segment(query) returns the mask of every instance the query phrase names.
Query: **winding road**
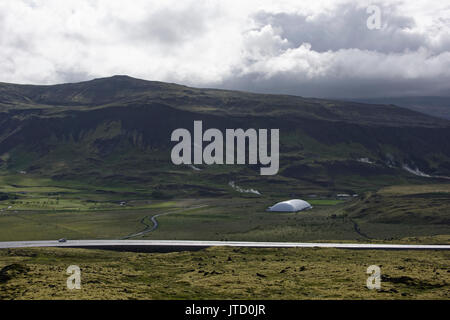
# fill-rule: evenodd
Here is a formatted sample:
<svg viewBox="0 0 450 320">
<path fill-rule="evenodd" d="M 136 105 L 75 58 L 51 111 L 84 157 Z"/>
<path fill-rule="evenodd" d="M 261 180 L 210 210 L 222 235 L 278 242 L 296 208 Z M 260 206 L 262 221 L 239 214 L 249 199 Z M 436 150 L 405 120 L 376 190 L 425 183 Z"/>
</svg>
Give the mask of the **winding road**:
<svg viewBox="0 0 450 320">
<path fill-rule="evenodd" d="M 361 231 L 359 225 L 352 219 L 350 219 L 350 220 L 353 224 L 354 231 L 359 235 L 364 238 L 367 239 L 372 239 L 366 235 L 366 234 Z"/>
<path fill-rule="evenodd" d="M 145 217 L 141 219 L 140 223 L 144 225 L 145 227 L 146 228 L 141 231 L 124 237 L 120 240 L 125 240 L 144 235 L 157 229 L 159 225 L 157 220 L 156 219 L 156 218 L 161 216 L 179 212 L 207 207 L 209 205 L 198 205 L 193 207 L 185 208 L 181 208 L 176 210 L 172 210 L 164 213 L 157 214 L 152 216 L 145 216 Z M 151 226 L 144 221 L 150 217 L 152 224 L 152 226 Z"/>
</svg>

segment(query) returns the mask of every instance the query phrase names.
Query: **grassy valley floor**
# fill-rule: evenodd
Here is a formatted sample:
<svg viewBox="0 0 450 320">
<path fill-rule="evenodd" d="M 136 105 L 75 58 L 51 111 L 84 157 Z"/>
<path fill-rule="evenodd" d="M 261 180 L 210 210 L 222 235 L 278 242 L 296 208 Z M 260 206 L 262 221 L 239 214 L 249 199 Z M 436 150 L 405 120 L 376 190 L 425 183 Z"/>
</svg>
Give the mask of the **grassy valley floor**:
<svg viewBox="0 0 450 320">
<path fill-rule="evenodd" d="M 300 197 L 310 202 L 314 209 L 295 213 L 273 213 L 265 210 L 278 201 L 286 200 L 290 196 L 278 197 L 269 195 L 239 194 L 229 186 L 227 197 L 197 197 L 157 199 L 147 190 L 119 187 L 105 187 L 56 181 L 26 175 L 0 176 L 0 241 L 75 239 L 120 239 L 137 234 L 133 239 L 182 240 L 276 241 L 332 241 L 397 242 L 406 237 L 415 238 L 434 237 L 438 235 L 450 235 L 450 184 L 395 185 L 344 200 L 333 195 L 305 195 Z M 140 234 L 144 229 L 153 227 L 152 218 L 156 215 L 158 223 L 157 228 L 148 233 Z"/>
</svg>

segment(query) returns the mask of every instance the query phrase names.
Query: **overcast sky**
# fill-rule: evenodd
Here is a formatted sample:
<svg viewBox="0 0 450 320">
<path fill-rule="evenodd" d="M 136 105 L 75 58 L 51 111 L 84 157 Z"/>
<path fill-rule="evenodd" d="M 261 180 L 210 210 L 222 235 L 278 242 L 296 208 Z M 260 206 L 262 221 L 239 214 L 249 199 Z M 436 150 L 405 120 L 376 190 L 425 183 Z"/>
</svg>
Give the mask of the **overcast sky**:
<svg viewBox="0 0 450 320">
<path fill-rule="evenodd" d="M 173 82 L 199 87 L 215 87 L 273 93 L 284 93 L 306 96 L 348 98 L 417 95 L 450 95 L 450 0 L 368 1 L 324 1 L 314 0 L 274 1 L 224 0 L 220 1 L 184 0 L 134 1 L 110 0 L 0 0 L 0 82 L 50 84 L 81 81 L 120 74 L 124 74 L 143 79 Z M 372 14 L 367 12 L 368 5 L 377 5 L 381 10 L 381 28 L 370 30 L 366 21 Z"/>
</svg>

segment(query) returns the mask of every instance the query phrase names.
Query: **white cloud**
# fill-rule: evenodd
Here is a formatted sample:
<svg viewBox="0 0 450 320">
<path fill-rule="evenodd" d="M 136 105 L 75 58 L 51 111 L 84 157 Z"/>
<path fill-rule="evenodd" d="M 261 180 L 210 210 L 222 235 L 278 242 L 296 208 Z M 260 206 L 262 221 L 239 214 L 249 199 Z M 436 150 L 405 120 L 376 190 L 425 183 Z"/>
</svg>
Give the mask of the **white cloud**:
<svg viewBox="0 0 450 320">
<path fill-rule="evenodd" d="M 366 25 L 367 14 L 364 10 L 372 1 L 329 0 L 317 1 L 209 1 L 205 0 L 177 1 L 152 1 L 136 0 L 127 3 L 120 0 L 1 0 L 0 5 L 0 81 L 7 82 L 44 84 L 86 80 L 96 77 L 124 74 L 145 79 L 176 82 L 196 86 L 222 87 L 263 92 L 276 92 L 305 95 L 343 97 L 417 94 L 441 94 L 450 91 L 450 1 L 431 2 L 425 0 L 407 1 L 375 1 L 382 8 L 383 30 L 367 30 Z"/>
</svg>

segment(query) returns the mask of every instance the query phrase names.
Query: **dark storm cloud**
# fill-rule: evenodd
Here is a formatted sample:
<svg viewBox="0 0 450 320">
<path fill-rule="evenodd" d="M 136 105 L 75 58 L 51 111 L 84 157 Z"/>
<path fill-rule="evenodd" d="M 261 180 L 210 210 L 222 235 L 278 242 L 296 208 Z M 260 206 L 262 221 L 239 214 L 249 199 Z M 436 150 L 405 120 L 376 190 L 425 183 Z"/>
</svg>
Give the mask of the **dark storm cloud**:
<svg viewBox="0 0 450 320">
<path fill-rule="evenodd" d="M 365 50 L 373 50 L 383 52 L 402 52 L 406 50 L 416 50 L 422 46 L 427 45 L 427 39 L 424 35 L 416 33 L 410 33 L 410 30 L 416 26 L 414 19 L 397 13 L 394 7 L 384 6 L 380 8 L 382 13 L 381 18 L 382 28 L 378 30 L 371 30 L 367 27 L 366 22 L 369 16 L 365 7 L 359 7 L 353 3 L 339 5 L 334 11 L 321 13 L 315 17 L 300 14 L 278 13 L 274 14 L 265 12 L 258 13 L 254 19 L 261 25 L 269 24 L 280 31 L 280 35 L 291 43 L 294 48 L 306 42 L 311 44 L 313 50 L 320 52 L 331 50 L 335 51 L 340 49 L 353 48 Z"/>
<path fill-rule="evenodd" d="M 281 13 L 259 12 L 253 15 L 257 26 L 253 31 L 263 33 L 263 30 L 273 30 L 277 37 L 283 41 L 283 49 L 280 54 L 264 57 L 258 61 L 251 61 L 244 70 L 239 70 L 222 85 L 227 88 L 239 88 L 251 91 L 289 94 L 320 97 L 371 97 L 405 95 L 450 95 L 450 73 L 442 70 L 450 69 L 449 38 L 432 39 L 429 34 L 418 31 L 415 19 L 401 14 L 396 6 L 381 5 L 382 28 L 378 30 L 370 30 L 367 26 L 366 22 L 370 14 L 366 12 L 366 7 L 361 7 L 354 3 L 345 3 L 330 11 L 325 11 L 314 16 L 300 13 Z"/>
</svg>

